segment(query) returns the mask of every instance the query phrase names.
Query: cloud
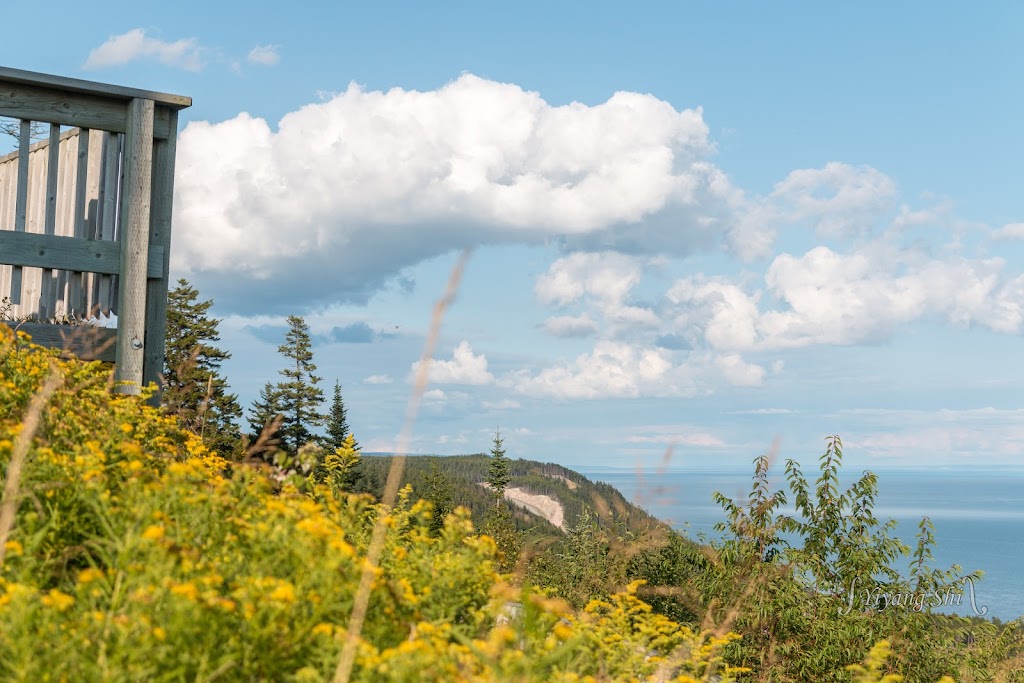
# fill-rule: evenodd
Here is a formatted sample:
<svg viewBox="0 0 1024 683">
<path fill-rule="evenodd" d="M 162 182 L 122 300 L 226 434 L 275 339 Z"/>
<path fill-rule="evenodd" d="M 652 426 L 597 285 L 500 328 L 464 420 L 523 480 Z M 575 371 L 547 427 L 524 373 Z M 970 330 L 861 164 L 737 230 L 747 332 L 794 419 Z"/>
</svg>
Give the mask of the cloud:
<svg viewBox="0 0 1024 683">
<path fill-rule="evenodd" d="M 714 245 L 723 228 L 722 211 L 727 211 L 730 193 L 726 178 L 706 160 L 713 151 L 700 109 L 679 109 L 650 95 L 619 91 L 600 105 L 550 105 L 537 93 L 467 74 L 433 91 L 366 91 L 355 84 L 324 101 L 306 105 L 284 116 L 275 128 L 245 113 L 221 123 L 190 122 L 178 143 L 173 268 L 202 276 L 202 284 L 222 305 L 236 309 L 311 296 L 308 281 L 324 282 L 310 303 L 342 299 L 360 302 L 405 267 L 459 247 L 512 242 L 539 244 L 555 239 L 590 238 L 620 247 L 617 234 L 640 251 L 689 253 L 698 245 Z"/>
<path fill-rule="evenodd" d="M 715 359 L 715 363 L 728 383 L 734 386 L 758 386 L 763 383 L 765 371 L 762 367 L 747 362 L 738 354 L 726 354 Z"/>
<path fill-rule="evenodd" d="M 189 38 L 168 42 L 148 36 L 143 28 L 135 28 L 123 34 L 110 37 L 101 45 L 91 51 L 82 68 L 92 70 L 122 65 L 139 60 L 154 60 L 162 64 L 192 71 L 199 71 L 203 68 L 202 49 L 195 38 Z"/>
<path fill-rule="evenodd" d="M 782 253 L 773 260 L 764 275 L 763 288 L 750 291 L 726 278 L 697 275 L 680 279 L 666 292 L 669 309 L 661 314 L 672 321 L 673 333 L 709 349 L 734 352 L 796 348 L 814 345 L 845 345 L 877 342 L 890 338 L 900 326 L 930 316 L 960 327 L 979 325 L 1000 333 L 1019 333 L 1024 327 L 1024 276 L 1010 277 L 1002 273 L 1005 263 L 1000 259 L 930 258 L 912 249 L 900 249 L 877 241 L 845 254 L 820 245 L 799 256 Z"/>
<path fill-rule="evenodd" d="M 391 377 L 385 374 L 380 374 L 376 375 L 370 375 L 363 380 L 363 384 L 376 385 L 381 385 L 390 384 L 394 381 Z"/>
<path fill-rule="evenodd" d="M 619 305 L 640 281 L 643 271 L 643 263 L 640 259 L 616 252 L 589 253 L 577 252 L 555 261 L 544 275 L 537 278 L 534 291 L 541 302 L 549 305 L 564 306 L 577 302 L 586 294 L 607 306 Z"/>
<path fill-rule="evenodd" d="M 276 66 L 280 61 L 279 45 L 264 45 L 254 47 L 247 55 L 246 60 L 251 64 L 265 66 Z"/>
<path fill-rule="evenodd" d="M 574 337 L 586 337 L 595 333 L 598 328 L 596 322 L 586 314 L 576 316 L 554 316 L 549 318 L 543 323 L 543 327 L 546 332 L 554 336 L 567 338 Z"/>
<path fill-rule="evenodd" d="M 667 353 L 659 349 L 646 349 L 612 341 L 599 341 L 592 352 L 582 354 L 573 362 L 545 369 L 533 376 L 520 376 L 514 380 L 515 389 L 523 394 L 566 399 L 586 399 L 620 397 L 635 397 L 657 392 L 666 381 L 672 365 Z"/>
<path fill-rule="evenodd" d="M 647 444 L 653 444 L 662 446 L 673 445 L 699 447 L 719 447 L 727 445 L 720 438 L 708 433 L 696 431 L 688 431 L 682 432 L 671 430 L 664 433 L 649 435 L 633 435 L 625 438 L 626 443 Z"/>
<path fill-rule="evenodd" d="M 1009 223 L 994 231 L 993 237 L 1000 240 L 1024 240 L 1024 222 L 1020 222 L 1018 223 Z"/>
<path fill-rule="evenodd" d="M 896 185 L 888 176 L 868 166 L 857 167 L 837 162 L 831 162 L 821 169 L 804 169 L 793 171 L 773 189 L 772 197 L 783 207 L 791 220 L 810 220 L 821 236 L 854 236 L 868 233 L 883 214 L 894 208 L 897 191 Z"/>
<path fill-rule="evenodd" d="M 332 327 L 328 333 L 319 336 L 329 343 L 371 343 L 383 339 L 395 338 L 395 334 L 375 330 L 365 322 L 356 322 L 346 325 Z"/>
<path fill-rule="evenodd" d="M 489 384 L 494 381 L 494 377 L 487 369 L 488 362 L 483 354 L 478 355 L 474 354 L 470 345 L 467 341 L 462 341 L 453 351 L 452 360 L 431 360 L 429 367 L 429 382 L 433 384 L 449 384 L 482 385 Z M 417 361 L 412 364 L 409 379 L 413 380 L 418 372 L 421 361 Z"/>
</svg>

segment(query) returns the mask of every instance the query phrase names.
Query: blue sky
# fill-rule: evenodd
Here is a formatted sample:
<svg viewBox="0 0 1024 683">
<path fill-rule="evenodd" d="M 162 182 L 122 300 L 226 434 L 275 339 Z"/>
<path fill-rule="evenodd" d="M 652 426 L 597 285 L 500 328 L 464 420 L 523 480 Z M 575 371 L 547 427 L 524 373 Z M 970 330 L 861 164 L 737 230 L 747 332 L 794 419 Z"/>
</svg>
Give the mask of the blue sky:
<svg viewBox="0 0 1024 683">
<path fill-rule="evenodd" d="M 1024 321 L 1024 214 L 1019 191 L 1024 112 L 1020 4 L 893 3 L 527 3 L 247 3 L 243 12 L 213 3 L 177 2 L 175 11 L 103 2 L 74 21 L 49 23 L 44 44 L 38 31 L 8 32 L 0 49 L 5 66 L 190 95 L 195 105 L 182 113 L 175 206 L 174 275 L 189 277 L 222 319 L 222 345 L 234 354 L 225 371 L 245 406 L 283 364 L 276 351 L 288 313 L 304 315 L 316 334 L 315 357 L 327 386 L 340 379 L 356 436 L 369 451 L 393 449 L 431 312 L 461 248 L 474 249 L 457 299 L 447 318 L 411 446 L 416 453 L 485 451 L 496 426 L 506 434 L 509 454 L 575 466 L 656 464 L 673 443 L 673 466 L 744 466 L 780 437 L 780 455 L 812 463 L 828 433 L 843 435 L 850 465 L 932 467 L 1019 464 L 1024 445 L 1024 365 L 1018 361 Z M 42 17 L 24 2 L 4 13 L 10 26 L 37 24 Z"/>
</svg>

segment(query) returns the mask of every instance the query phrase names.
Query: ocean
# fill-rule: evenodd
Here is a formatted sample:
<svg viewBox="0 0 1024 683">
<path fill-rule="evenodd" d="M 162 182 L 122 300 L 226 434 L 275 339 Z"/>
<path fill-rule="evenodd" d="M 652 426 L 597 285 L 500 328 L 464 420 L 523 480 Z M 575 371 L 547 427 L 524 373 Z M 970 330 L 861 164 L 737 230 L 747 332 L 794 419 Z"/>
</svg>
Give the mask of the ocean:
<svg viewBox="0 0 1024 683">
<path fill-rule="evenodd" d="M 874 511 L 879 521 L 897 520 L 896 536 L 913 549 L 921 516 L 928 516 L 935 527 L 932 566 L 945 569 L 956 562 L 965 572 L 984 570 L 984 578 L 975 585 L 977 608 L 987 607 L 986 617 L 1007 621 L 1024 616 L 1024 470 L 995 469 L 957 470 L 876 470 L 879 489 Z M 749 495 L 752 472 L 678 471 L 639 473 L 632 469 L 579 469 L 588 478 L 614 485 L 624 496 L 691 537 L 715 536 L 714 524 L 724 520 L 724 513 L 711 499 L 714 490 L 743 501 Z M 966 596 L 960 606 L 942 606 L 937 611 L 968 615 L 974 614 Z M 772 487 L 788 491 L 780 469 L 770 479 Z M 807 468 L 803 470 L 811 485 L 819 470 Z M 908 576 L 909 556 L 895 566 Z M 840 478 L 844 490 L 854 479 L 846 474 Z M 784 511 L 794 515 L 791 503 Z"/>
</svg>

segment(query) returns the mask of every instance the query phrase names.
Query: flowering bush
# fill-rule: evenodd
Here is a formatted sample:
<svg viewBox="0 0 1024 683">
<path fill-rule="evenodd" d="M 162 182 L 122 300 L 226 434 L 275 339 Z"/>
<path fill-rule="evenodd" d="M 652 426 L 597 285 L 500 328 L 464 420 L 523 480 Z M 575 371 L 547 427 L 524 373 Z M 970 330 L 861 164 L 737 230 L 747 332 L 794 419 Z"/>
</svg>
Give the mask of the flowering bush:
<svg viewBox="0 0 1024 683">
<path fill-rule="evenodd" d="M 404 490 L 395 506 L 385 511 L 371 497 L 346 494 L 329 476 L 300 490 L 288 482 L 276 487 L 259 468 L 225 461 L 140 397 L 112 393 L 109 373 L 101 364 L 64 360 L 0 325 L 0 465 L 5 473 L 4 505 L 14 513 L 0 533 L 0 676 L 5 680 L 330 680 L 334 675 L 375 519 L 385 514 L 388 531 L 359 644 L 353 677 L 357 680 L 544 681 L 671 679 L 692 680 L 714 672 L 728 681 L 731 673 L 717 665 L 716 650 L 731 638 L 696 633 L 654 613 L 630 590 L 575 614 L 563 602 L 504 583 L 495 572 L 496 548 L 490 537 L 475 534 L 465 509 L 449 514 L 440 533 L 430 533 L 431 507 Z M 23 467 L 14 465 L 20 436 L 27 445 Z"/>
</svg>

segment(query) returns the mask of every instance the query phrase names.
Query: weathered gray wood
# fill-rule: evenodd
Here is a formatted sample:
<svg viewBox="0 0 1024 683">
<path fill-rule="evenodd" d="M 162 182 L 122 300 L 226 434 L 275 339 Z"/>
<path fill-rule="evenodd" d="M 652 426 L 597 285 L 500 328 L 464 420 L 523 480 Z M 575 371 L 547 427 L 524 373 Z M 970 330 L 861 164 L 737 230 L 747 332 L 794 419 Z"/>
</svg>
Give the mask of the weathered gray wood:
<svg viewBox="0 0 1024 683">
<path fill-rule="evenodd" d="M 122 133 L 126 132 L 126 109 L 128 101 L 85 94 L 72 95 L 65 91 L 25 84 L 7 83 L 0 76 L 0 115 L 78 127 L 100 129 Z M 168 122 L 171 108 L 161 107 L 155 113 L 154 136 L 161 139 L 166 138 L 170 133 Z"/>
<path fill-rule="evenodd" d="M 87 325 L 78 326 L 58 325 L 39 323 L 4 321 L 10 328 L 27 332 L 32 338 L 33 343 L 48 347 L 59 347 L 83 360 L 100 360 L 106 362 L 115 362 L 116 329 L 95 327 Z"/>
<path fill-rule="evenodd" d="M 99 233 L 98 237 L 103 240 L 113 240 L 115 236 L 115 222 L 121 176 L 119 162 L 123 140 L 123 136 L 109 133 L 104 134 L 102 157 L 102 173 L 103 177 L 100 187 L 99 200 L 100 220 L 98 226 Z M 116 305 L 115 292 L 115 279 L 109 275 L 103 275 L 98 277 L 95 283 L 95 298 L 102 303 L 99 313 L 108 316 Z"/>
<path fill-rule="evenodd" d="M 155 382 L 158 387 L 162 386 L 161 376 L 164 366 L 167 304 L 172 218 L 173 191 L 176 150 L 176 136 L 172 135 L 168 139 L 154 143 L 153 158 L 152 210 L 149 245 L 151 255 L 157 248 L 163 252 L 162 273 L 157 277 L 150 277 L 147 286 L 147 305 L 145 359 L 143 379 L 144 386 Z M 177 124 L 177 112 L 172 112 L 171 127 L 176 130 Z M 154 404 L 159 405 L 159 392 L 153 398 Z"/>
<path fill-rule="evenodd" d="M 154 101 L 146 99 L 133 99 L 129 106 L 124 158 L 125 164 L 125 178 L 120 240 L 121 246 L 121 266 L 119 274 L 118 330 L 115 380 L 121 393 L 138 394 L 142 385 L 145 335 L 148 245 L 150 226 L 152 179 Z"/>
<path fill-rule="evenodd" d="M 29 160 L 31 129 L 31 121 L 22 119 L 20 126 L 20 133 L 15 213 L 15 231 L 24 232 L 26 228 L 28 183 Z M 12 270 L 11 279 L 10 302 L 15 305 L 20 305 L 22 300 L 22 280 L 23 274 L 20 267 L 16 267 Z"/>
<path fill-rule="evenodd" d="M 116 376 L 121 392 L 138 393 L 141 383 L 158 380 L 163 363 L 177 110 L 191 105 L 192 99 L 0 67 L 0 113 L 22 120 L 22 143 L 16 153 L 0 155 L 0 287 L 10 292 L 14 270 L 18 272 L 16 313 L 50 316 L 94 312 L 94 302 L 118 314 L 118 330 L 36 324 L 27 326 L 40 343 L 74 349 L 86 357 L 98 354 L 94 342 L 75 342 L 84 335 L 111 340 L 103 357 L 117 362 Z M 51 123 L 49 139 L 32 146 L 29 133 L 30 121 Z M 61 134 L 60 126 L 75 127 Z"/>
<path fill-rule="evenodd" d="M 81 129 L 78 136 L 77 161 L 75 178 L 74 211 L 72 219 L 73 230 L 72 237 L 83 238 L 89 236 L 87 227 L 85 210 L 88 190 L 88 176 L 90 145 L 90 129 Z M 85 297 L 87 274 L 76 270 L 69 274 L 67 305 L 70 313 L 79 317 L 88 317 L 88 303 Z"/>
<path fill-rule="evenodd" d="M 48 235 L 55 235 L 57 207 L 57 192 L 59 173 L 60 139 L 60 126 L 51 123 L 48 146 L 48 153 L 46 171 L 46 196 L 44 233 Z"/>
<path fill-rule="evenodd" d="M 4 67 L 0 67 L 0 82 L 6 82 L 30 85 L 42 84 L 56 89 L 73 93 L 102 95 L 114 99 L 119 99 L 126 102 L 135 99 L 148 99 L 176 110 L 189 107 L 193 104 L 190 97 L 145 90 L 72 78 Z"/>
<path fill-rule="evenodd" d="M 57 190 L 60 170 L 60 125 L 51 123 L 49 127 L 49 135 L 45 170 L 46 184 L 43 233 L 49 236 L 55 235 L 56 227 L 58 194 Z M 49 319 L 56 315 L 56 306 L 57 294 L 55 287 L 54 270 L 47 268 L 42 271 L 38 310 L 41 319 Z"/>
<path fill-rule="evenodd" d="M 69 270 L 99 273 L 109 275 L 118 273 L 120 268 L 120 242 L 47 235 L 0 230 L 0 262 L 11 265 L 27 267 L 53 267 Z M 150 246 L 143 273 L 147 277 L 158 278 L 166 275 L 165 263 L 166 259 L 165 247 L 161 245 Z"/>
</svg>

